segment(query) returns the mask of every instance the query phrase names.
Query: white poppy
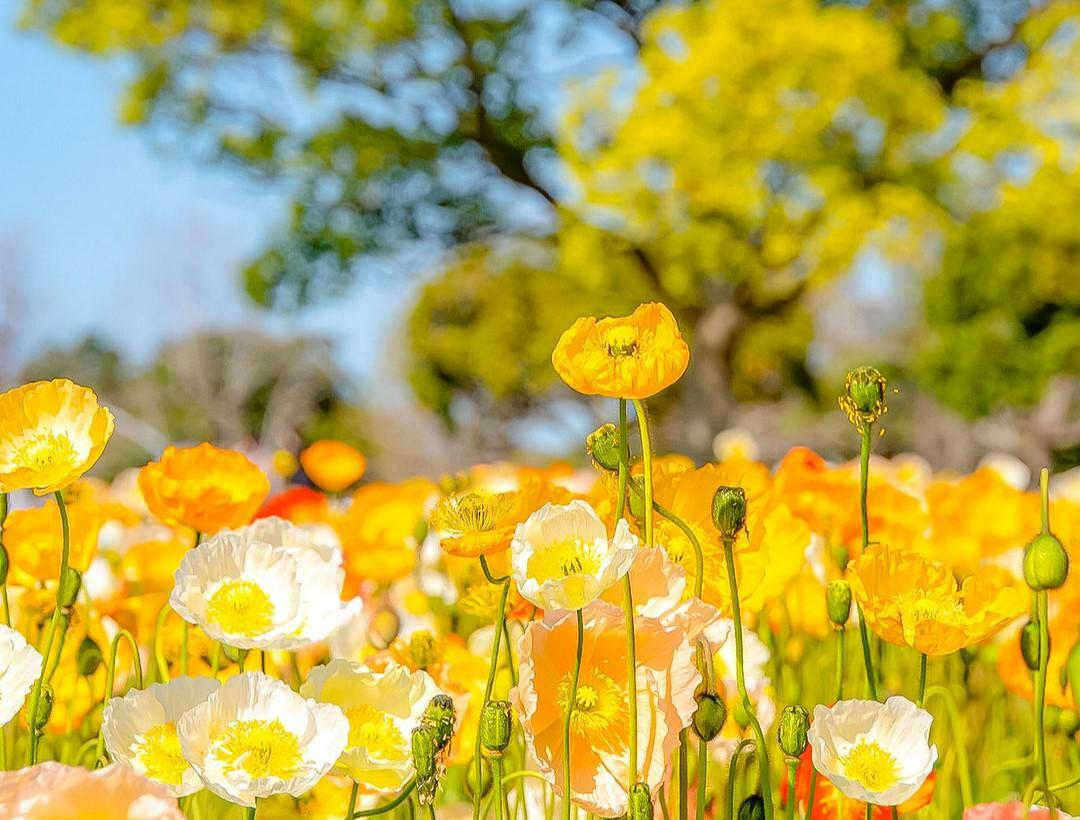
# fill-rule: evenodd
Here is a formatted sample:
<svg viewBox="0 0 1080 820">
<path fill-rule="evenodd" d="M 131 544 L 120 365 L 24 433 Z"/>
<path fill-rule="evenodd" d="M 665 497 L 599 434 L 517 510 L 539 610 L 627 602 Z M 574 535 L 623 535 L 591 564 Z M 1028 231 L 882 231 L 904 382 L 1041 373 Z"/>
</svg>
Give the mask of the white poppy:
<svg viewBox="0 0 1080 820">
<path fill-rule="evenodd" d="M 183 754 L 209 789 L 226 800 L 252 807 L 257 799 L 279 794 L 298 796 L 311 789 L 333 766 L 345 749 L 350 725 L 339 707 L 329 704 L 316 703 L 297 694 L 281 681 L 253 672 L 233 676 L 205 701 L 186 712 L 176 724 Z"/>
<path fill-rule="evenodd" d="M 868 700 L 843 700 L 831 707 L 816 706 L 808 736 L 814 767 L 848 797 L 876 805 L 895 806 L 912 797 L 930 773 L 937 758 L 937 747 L 928 743 L 932 716 L 904 697 L 894 696 L 882 703 Z"/>
<path fill-rule="evenodd" d="M 42 658 L 38 651 L 28 644 L 22 634 L 12 628 L 0 625 L 0 726 L 7 724 L 21 709 L 30 690 L 42 670 Z"/>
<path fill-rule="evenodd" d="M 630 532 L 625 518 L 618 521 L 613 538 L 609 539 L 606 526 L 589 504 L 581 500 L 575 500 L 566 505 L 546 504 L 518 526 L 511 543 L 512 573 L 521 595 L 535 605 L 546 610 L 579 610 L 598 598 L 604 591 L 619 581 L 629 570 L 638 549 L 638 538 Z"/>
<path fill-rule="evenodd" d="M 300 694 L 324 703 L 331 703 L 341 708 L 349 723 L 348 744 L 339 762 L 339 767 L 367 793 L 397 793 L 405 786 L 414 771 L 411 750 L 411 735 L 432 698 L 442 692 L 425 671 L 410 672 L 406 667 L 393 666 L 384 672 L 376 672 L 360 664 L 341 660 L 332 660 L 327 664 L 313 668 Z"/>
<path fill-rule="evenodd" d="M 142 690 L 132 689 L 124 696 L 111 698 L 103 715 L 103 733 L 106 747 L 114 760 L 129 766 L 142 775 L 165 786 L 171 795 L 179 797 L 194 793 L 202 788 L 202 782 L 182 754 L 176 723 L 191 708 L 205 701 L 220 686 L 216 680 L 209 678 L 180 677 L 163 684 L 154 684 Z"/>
</svg>

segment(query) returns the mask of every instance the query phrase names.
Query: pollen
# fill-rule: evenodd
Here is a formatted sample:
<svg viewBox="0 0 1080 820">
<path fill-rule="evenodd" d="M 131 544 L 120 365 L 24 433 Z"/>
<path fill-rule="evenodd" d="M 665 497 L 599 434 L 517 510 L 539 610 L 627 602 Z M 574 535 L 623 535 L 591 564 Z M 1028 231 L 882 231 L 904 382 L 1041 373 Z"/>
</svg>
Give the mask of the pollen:
<svg viewBox="0 0 1080 820">
<path fill-rule="evenodd" d="M 594 542 L 586 542 L 579 539 L 564 539 L 540 548 L 529 560 L 528 573 L 542 584 L 548 581 L 583 575 L 597 575 L 602 567 L 601 555 Z"/>
<path fill-rule="evenodd" d="M 878 793 L 884 792 L 896 784 L 899 778 L 898 766 L 895 757 L 875 742 L 861 741 L 840 758 L 845 777 L 855 781 L 871 792 Z"/>
<path fill-rule="evenodd" d="M 207 618 L 227 633 L 248 636 L 255 636 L 265 632 L 273 625 L 274 606 L 265 592 L 254 582 L 243 580 L 226 582 L 208 599 Z"/>
<path fill-rule="evenodd" d="M 77 460 L 77 454 L 69 437 L 65 434 L 46 433 L 31 437 L 22 442 L 17 448 L 14 462 L 39 472 L 46 472 L 53 469 L 66 469 Z"/>
<path fill-rule="evenodd" d="M 591 743 L 611 749 L 618 749 L 624 744 L 628 725 L 627 690 L 609 676 L 594 669 L 586 678 L 579 682 L 574 703 L 574 710 L 571 716 L 571 728 L 579 737 L 588 738 Z M 557 700 L 560 710 L 566 710 L 572 678 L 568 673 L 559 683 L 557 691 Z"/>
<path fill-rule="evenodd" d="M 265 720 L 256 719 L 232 722 L 215 740 L 212 754 L 224 763 L 227 771 L 244 770 L 252 778 L 272 777 L 285 780 L 296 775 L 302 764 L 298 738 L 286 729 L 279 720 Z"/>
<path fill-rule="evenodd" d="M 145 775 L 149 778 L 162 783 L 175 786 L 181 784 L 190 765 L 183 756 L 179 739 L 174 722 L 168 722 L 155 726 L 137 740 L 134 759 Z"/>
<path fill-rule="evenodd" d="M 410 754 L 401 731 L 388 713 L 369 704 L 363 704 L 347 710 L 346 715 L 349 722 L 348 746 L 364 749 L 371 758 L 386 762 L 402 762 L 407 760 Z"/>
<path fill-rule="evenodd" d="M 603 345 L 609 356 L 616 358 L 633 355 L 637 352 L 638 340 L 638 335 L 634 328 L 623 326 L 611 327 L 603 335 Z"/>
<path fill-rule="evenodd" d="M 432 517 L 432 526 L 445 532 L 464 535 L 488 532 L 496 528 L 499 524 L 501 519 L 509 513 L 513 506 L 513 495 L 508 493 L 493 493 L 486 491 L 475 491 L 462 496 L 445 499 L 437 508 Z"/>
</svg>

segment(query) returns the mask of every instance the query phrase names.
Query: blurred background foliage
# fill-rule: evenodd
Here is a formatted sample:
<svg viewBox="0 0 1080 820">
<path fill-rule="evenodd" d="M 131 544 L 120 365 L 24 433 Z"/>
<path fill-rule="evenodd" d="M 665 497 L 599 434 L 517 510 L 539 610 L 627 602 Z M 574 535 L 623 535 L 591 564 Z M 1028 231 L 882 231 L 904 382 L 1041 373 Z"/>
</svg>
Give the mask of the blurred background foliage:
<svg viewBox="0 0 1080 820">
<path fill-rule="evenodd" d="M 1077 463 L 1080 418 L 1080 3 L 1063 0 L 866 0 L 710 0 L 698 3 L 602 0 L 282 0 L 154 0 L 24 0 L 24 24 L 76 50 L 130 58 L 138 69 L 120 104 L 121 117 L 171 148 L 235 168 L 291 196 L 291 218 L 240 274 L 250 298 L 272 310 L 291 311 L 334 298 L 363 277 L 414 275 L 427 277 L 407 327 L 409 381 L 417 397 L 459 435 L 484 433 L 475 456 L 506 455 L 512 439 L 494 434 L 525 414 L 542 414 L 569 398 L 550 368 L 549 353 L 560 332 L 579 315 L 625 312 L 644 299 L 662 300 L 674 309 L 695 351 L 688 376 L 660 406 L 665 443 L 703 457 L 716 431 L 739 424 L 756 433 L 768 458 L 798 439 L 830 452 L 849 449 L 834 397 L 849 365 L 876 362 L 904 391 L 885 448 L 919 450 L 941 466 L 969 467 L 980 452 L 1005 449 L 1031 462 Z M 169 347 L 145 372 L 130 372 L 93 342 L 34 367 L 117 389 L 174 439 L 317 432 L 354 440 L 364 430 L 319 339 L 285 344 L 220 336 Z M 223 369 L 246 368 L 240 393 L 218 394 Z M 432 264 L 401 271 L 400 254 L 420 247 Z"/>
</svg>

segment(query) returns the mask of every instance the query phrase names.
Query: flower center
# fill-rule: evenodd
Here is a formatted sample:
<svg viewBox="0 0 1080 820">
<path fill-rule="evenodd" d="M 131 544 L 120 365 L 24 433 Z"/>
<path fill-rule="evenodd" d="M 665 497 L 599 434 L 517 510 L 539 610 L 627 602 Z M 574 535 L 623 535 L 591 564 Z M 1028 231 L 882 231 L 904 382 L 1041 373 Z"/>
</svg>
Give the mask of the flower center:
<svg viewBox="0 0 1080 820">
<path fill-rule="evenodd" d="M 856 781 L 869 791 L 879 793 L 887 790 L 897 783 L 899 774 L 896 758 L 875 742 L 861 740 L 840 759 L 845 776 Z"/>
<path fill-rule="evenodd" d="M 227 633 L 248 636 L 254 636 L 266 632 L 273 624 L 274 606 L 265 592 L 254 582 L 244 580 L 225 582 L 209 599 L 207 613 L 208 619 L 217 624 Z"/>
<path fill-rule="evenodd" d="M 628 728 L 628 716 L 627 693 L 611 677 L 597 670 L 592 670 L 586 679 L 579 682 L 574 703 L 574 711 L 571 717 L 571 728 L 578 736 L 610 749 L 620 748 Z M 569 672 L 559 683 L 557 689 L 557 702 L 561 711 L 565 711 L 569 700 L 569 694 L 572 678 Z"/>
<path fill-rule="evenodd" d="M 447 499 L 439 505 L 432 517 L 432 522 L 435 528 L 451 533 L 463 534 L 482 533 L 495 529 L 501 519 L 509 513 L 513 505 L 513 496 L 508 493 L 498 494 L 482 490 L 469 493 L 460 497 Z"/>
<path fill-rule="evenodd" d="M 288 779 L 296 775 L 302 764 L 298 739 L 277 720 L 263 720 L 255 719 L 237 721 L 231 724 L 215 740 L 214 754 L 220 760 L 227 764 L 227 772 L 242 769 L 252 778 L 271 777 L 281 779 Z"/>
<path fill-rule="evenodd" d="M 350 726 L 348 740 L 349 746 L 363 748 L 373 758 L 383 761 L 404 762 L 409 756 L 402 734 L 389 714 L 369 704 L 364 704 L 348 710 L 346 714 Z"/>
<path fill-rule="evenodd" d="M 182 753 L 181 747 L 174 723 L 169 722 L 154 727 L 140 738 L 135 755 L 135 759 L 147 777 L 156 781 L 169 785 L 180 785 L 188 768 L 188 764 Z"/>
<path fill-rule="evenodd" d="M 634 355 L 637 350 L 638 340 L 636 331 L 632 328 L 626 327 L 613 327 L 605 332 L 603 336 L 603 344 L 609 356 L 616 358 Z"/>
<path fill-rule="evenodd" d="M 77 457 L 74 446 L 66 434 L 43 433 L 30 438 L 21 443 L 16 450 L 15 463 L 32 470 L 42 472 L 65 467 L 73 463 Z"/>
<path fill-rule="evenodd" d="M 542 584 L 547 581 L 579 575 L 597 575 L 601 569 L 602 559 L 595 542 L 585 542 L 579 539 L 570 538 L 539 547 L 534 555 L 529 559 L 528 573 Z"/>
</svg>

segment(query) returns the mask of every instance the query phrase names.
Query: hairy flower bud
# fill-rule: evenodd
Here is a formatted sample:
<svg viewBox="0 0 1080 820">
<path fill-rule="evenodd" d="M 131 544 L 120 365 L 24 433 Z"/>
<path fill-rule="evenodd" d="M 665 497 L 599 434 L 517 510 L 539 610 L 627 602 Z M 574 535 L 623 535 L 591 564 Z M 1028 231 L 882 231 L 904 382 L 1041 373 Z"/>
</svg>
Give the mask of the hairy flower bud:
<svg viewBox="0 0 1080 820">
<path fill-rule="evenodd" d="M 433 727 L 436 731 L 436 739 L 439 751 L 445 749 L 451 741 L 456 720 L 456 711 L 453 701 L 449 695 L 439 694 L 433 697 L 429 703 L 422 718 L 422 722 Z"/>
<path fill-rule="evenodd" d="M 715 694 L 707 692 L 703 692 L 696 695 L 697 707 L 693 715 L 692 722 L 693 729 L 699 738 L 707 742 L 712 741 L 721 731 L 727 719 L 727 708 L 722 698 Z"/>
<path fill-rule="evenodd" d="M 741 804 L 738 810 L 738 820 L 764 820 L 765 816 L 764 802 L 760 795 L 753 794 L 746 797 Z"/>
<path fill-rule="evenodd" d="M 627 820 L 651 820 L 654 816 L 652 796 L 647 784 L 638 781 L 631 789 L 629 793 L 628 803 Z"/>
<path fill-rule="evenodd" d="M 63 577 L 60 581 L 57 600 L 60 607 L 70 607 L 74 605 L 76 601 L 81 588 L 82 576 L 80 572 L 72 567 L 68 567 Z"/>
<path fill-rule="evenodd" d="M 724 539 L 731 539 L 737 536 L 745 526 L 747 506 L 746 494 L 742 487 L 721 486 L 715 492 L 712 503 L 712 521 Z"/>
<path fill-rule="evenodd" d="M 785 706 L 783 710 L 778 723 L 777 737 L 780 748 L 788 756 L 794 758 L 800 757 L 808 745 L 809 713 L 803 706 L 795 704 Z"/>
<path fill-rule="evenodd" d="M 860 367 L 848 373 L 845 379 L 844 394 L 839 397 L 839 405 L 853 425 L 861 432 L 869 425 L 874 423 L 887 412 L 886 397 L 886 380 L 875 367 Z"/>
<path fill-rule="evenodd" d="M 846 580 L 836 580 L 829 583 L 826 592 L 826 600 L 828 616 L 831 622 L 837 627 L 843 627 L 849 619 L 852 601 L 852 594 L 850 586 Z"/>
<path fill-rule="evenodd" d="M 1042 590 L 1057 589 L 1065 583 L 1069 567 L 1068 556 L 1061 542 L 1051 532 L 1044 532 L 1036 536 L 1026 547 L 1023 562 L 1023 572 L 1026 583 L 1033 590 Z"/>
<path fill-rule="evenodd" d="M 430 805 L 434 800 L 439 785 L 438 734 L 436 729 L 429 725 L 420 725 L 412 731 L 411 744 L 418 798 L 422 805 Z"/>
<path fill-rule="evenodd" d="M 28 725 L 38 732 L 42 732 L 47 724 L 51 715 L 54 701 L 54 690 L 50 684 L 46 683 L 42 685 L 35 715 L 32 720 L 31 711 L 33 707 L 33 697 L 28 697 L 24 709 L 24 717 Z"/>
<path fill-rule="evenodd" d="M 610 472 L 617 473 L 619 469 L 621 444 L 619 432 L 615 425 L 610 423 L 602 426 L 588 436 L 586 442 L 586 447 L 588 454 L 597 468 Z"/>
<path fill-rule="evenodd" d="M 480 718 L 480 733 L 481 743 L 486 751 L 493 756 L 501 756 L 509 744 L 512 730 L 512 719 L 511 706 L 508 701 L 490 701 L 483 707 Z"/>
<path fill-rule="evenodd" d="M 1040 638 L 1038 621 L 1030 620 L 1024 626 L 1020 634 L 1020 643 L 1021 653 L 1025 663 L 1032 672 L 1038 670 L 1040 665 Z"/>
</svg>

